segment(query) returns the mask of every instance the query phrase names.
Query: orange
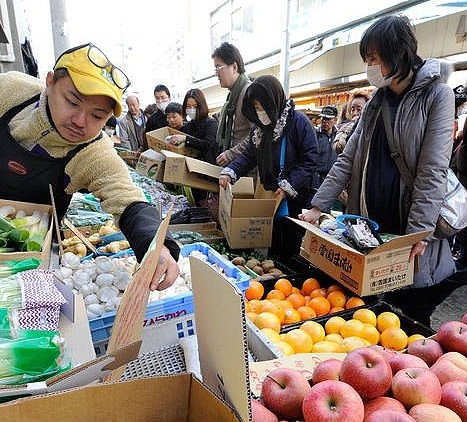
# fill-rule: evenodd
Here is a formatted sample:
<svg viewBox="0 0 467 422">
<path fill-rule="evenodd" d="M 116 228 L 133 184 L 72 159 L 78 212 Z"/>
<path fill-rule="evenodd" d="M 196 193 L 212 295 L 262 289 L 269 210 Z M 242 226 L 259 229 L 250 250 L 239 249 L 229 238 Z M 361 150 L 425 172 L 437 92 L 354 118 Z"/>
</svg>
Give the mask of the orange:
<svg viewBox="0 0 467 422">
<path fill-rule="evenodd" d="M 285 310 L 280 304 L 280 303 L 267 300 L 264 300 L 263 306 L 260 313 L 268 312 L 276 314 L 281 322 L 284 320 Z"/>
<path fill-rule="evenodd" d="M 300 329 L 305 331 L 306 332 L 311 336 L 313 343 L 315 343 L 324 340 L 325 334 L 325 330 L 323 326 L 319 323 L 315 321 L 307 321 L 301 324 Z"/>
<path fill-rule="evenodd" d="M 275 283 L 274 285 L 274 289 L 281 291 L 284 295 L 285 297 L 289 296 L 292 292 L 292 287 L 293 289 L 292 283 L 287 279 L 283 278 L 279 278 Z"/>
<path fill-rule="evenodd" d="M 324 339 L 325 341 L 329 341 L 334 342 L 338 344 L 340 344 L 343 339 L 343 338 L 340 334 L 336 333 L 330 333 L 332 334 L 327 334 Z"/>
<path fill-rule="evenodd" d="M 285 310 L 285 308 L 294 309 L 293 304 L 289 301 L 286 299 L 282 300 L 280 300 L 279 303 Z"/>
<path fill-rule="evenodd" d="M 341 348 L 339 344 L 335 342 L 326 340 L 324 340 L 313 344 L 311 352 L 316 353 L 337 353 L 341 352 Z"/>
<path fill-rule="evenodd" d="M 290 324 L 300 322 L 301 318 L 300 319 L 300 314 L 296 309 L 292 308 L 286 308 L 284 311 L 284 319 L 282 323 L 285 324 Z"/>
<path fill-rule="evenodd" d="M 254 299 L 246 302 L 246 308 L 249 312 L 260 313 L 263 305 L 261 301 L 262 300 Z"/>
<path fill-rule="evenodd" d="M 363 332 L 363 324 L 361 321 L 353 319 L 349 319 L 351 320 L 348 320 L 342 325 L 340 329 L 340 333 L 342 336 L 344 338 L 352 336 L 360 337 Z"/>
<path fill-rule="evenodd" d="M 364 322 L 363 323 L 363 330 L 361 334 L 361 337 L 366 340 L 371 344 L 374 345 L 378 344 L 380 336 L 380 334 L 376 327 L 370 323 Z"/>
<path fill-rule="evenodd" d="M 333 307 L 344 307 L 346 303 L 347 298 L 344 292 L 339 290 L 334 290 L 327 294 L 326 298 L 330 303 L 332 308 Z"/>
<path fill-rule="evenodd" d="M 345 309 L 350 309 L 356 307 L 365 305 L 365 304 L 364 300 L 357 296 L 351 296 L 347 301 L 345 305 Z"/>
<path fill-rule="evenodd" d="M 291 345 L 284 341 L 284 340 L 280 340 L 276 342 L 274 342 L 274 346 L 285 356 L 287 356 L 295 354 L 295 352 Z"/>
<path fill-rule="evenodd" d="M 246 315 L 249 320 L 254 323 L 255 320 L 258 314 L 254 312 L 246 312 Z"/>
<path fill-rule="evenodd" d="M 292 288 L 292 293 L 301 293 L 301 291 L 298 287 L 294 286 Z"/>
<path fill-rule="evenodd" d="M 295 353 L 308 353 L 312 351 L 313 342 L 311 336 L 306 332 L 300 329 L 293 329 L 286 333 L 285 337 L 285 341 L 294 349 Z"/>
<path fill-rule="evenodd" d="M 362 309 L 358 309 L 353 313 L 352 317 L 361 321 L 365 323 L 368 323 L 376 327 L 377 319 L 377 317 L 375 313 L 370 309 L 364 308 L 360 308 Z"/>
<path fill-rule="evenodd" d="M 305 306 L 305 297 L 300 293 L 293 293 L 287 297 L 287 299 L 290 303 L 291 302 L 295 309 L 297 309 L 302 306 Z"/>
<path fill-rule="evenodd" d="M 285 296 L 283 292 L 279 290 L 274 289 L 270 291 L 269 291 L 266 296 L 266 299 L 277 299 L 281 300 L 285 299 Z"/>
<path fill-rule="evenodd" d="M 350 336 L 345 338 L 344 338 L 340 344 L 341 352 L 346 353 L 361 347 L 366 347 L 370 345 L 367 341 L 360 337 L 356 336 Z"/>
<path fill-rule="evenodd" d="M 380 343 L 383 347 L 394 350 L 399 351 L 403 350 L 407 347 L 407 343 L 408 337 L 404 330 L 398 327 L 389 327 L 384 330 L 380 335 Z"/>
<path fill-rule="evenodd" d="M 321 287 L 319 282 L 317 279 L 313 278 L 307 278 L 307 279 L 303 281 L 301 289 L 301 291 L 304 296 L 309 295 L 312 291 Z"/>
<path fill-rule="evenodd" d="M 279 317 L 275 314 L 270 312 L 263 312 L 257 316 L 254 323 L 260 330 L 264 328 L 270 328 L 279 333 L 280 331 L 281 325 Z"/>
<path fill-rule="evenodd" d="M 327 294 L 328 294 L 332 292 L 337 290 L 338 291 L 344 291 L 344 287 L 338 284 L 331 284 L 331 285 L 327 287 Z"/>
<path fill-rule="evenodd" d="M 386 328 L 393 327 L 400 328 L 400 320 L 398 316 L 394 313 L 390 311 L 386 311 L 381 313 L 377 316 L 377 327 L 381 334 Z"/>
<path fill-rule="evenodd" d="M 261 282 L 260 282 L 256 280 L 250 280 L 250 282 L 249 286 L 245 292 L 245 296 L 248 300 L 257 299 L 261 299 L 264 293 L 264 287 Z"/>
<path fill-rule="evenodd" d="M 329 312 L 329 313 L 333 313 L 340 312 L 345 310 L 345 308 L 341 307 L 332 307 Z"/>
<path fill-rule="evenodd" d="M 330 311 L 331 307 L 330 302 L 324 297 L 313 297 L 309 302 L 308 306 L 312 307 L 315 311 L 318 317 L 326 314 Z"/>
<path fill-rule="evenodd" d="M 317 297 L 321 296 L 324 297 L 326 296 L 327 292 L 326 288 L 319 288 L 315 289 L 309 294 L 310 298 Z"/>
<path fill-rule="evenodd" d="M 329 334 L 340 333 L 340 329 L 345 322 L 345 318 L 338 316 L 331 316 L 325 323 L 324 327 L 325 329 L 326 334 Z"/>
<path fill-rule="evenodd" d="M 280 335 L 278 332 L 271 328 L 264 328 L 260 330 L 266 338 L 270 341 L 274 343 L 275 342 L 280 341 Z"/>
<path fill-rule="evenodd" d="M 312 308 L 308 306 L 301 306 L 296 310 L 299 312 L 301 320 L 304 321 L 309 319 L 314 318 L 317 316 L 315 310 Z"/>
<path fill-rule="evenodd" d="M 413 342 L 416 340 L 420 339 L 424 339 L 425 337 L 424 335 L 420 334 L 413 334 L 409 336 L 407 342 L 407 347 Z"/>
</svg>

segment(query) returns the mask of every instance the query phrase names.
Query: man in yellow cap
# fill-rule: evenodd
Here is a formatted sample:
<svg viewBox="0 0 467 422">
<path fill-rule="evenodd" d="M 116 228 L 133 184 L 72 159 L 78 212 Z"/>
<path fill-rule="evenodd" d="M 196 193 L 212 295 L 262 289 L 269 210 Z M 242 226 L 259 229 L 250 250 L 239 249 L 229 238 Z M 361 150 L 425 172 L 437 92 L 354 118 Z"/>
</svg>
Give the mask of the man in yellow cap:
<svg viewBox="0 0 467 422">
<path fill-rule="evenodd" d="M 18 72 L 7 72 L 0 75 L 0 198 L 27 202 L 47 204 L 51 203 L 49 184 L 52 185 L 59 219 L 64 215 L 73 193 L 82 190 L 87 190 L 100 199 L 103 210 L 113 215 L 134 251 L 138 261 L 142 259 L 160 223 L 156 209 L 148 203 L 144 195 L 133 183 L 126 166 L 116 152 L 110 139 L 102 130 L 112 113 L 117 117 L 121 114 L 122 93 L 131 84 L 124 72 L 112 64 L 102 51 L 93 44 L 89 43 L 65 51 L 57 60 L 53 70 L 47 74 L 45 84 L 34 77 Z M 177 258 L 180 249 L 172 239 L 166 238 L 159 265 L 150 288 L 161 290 L 172 285 L 178 274 Z"/>
</svg>

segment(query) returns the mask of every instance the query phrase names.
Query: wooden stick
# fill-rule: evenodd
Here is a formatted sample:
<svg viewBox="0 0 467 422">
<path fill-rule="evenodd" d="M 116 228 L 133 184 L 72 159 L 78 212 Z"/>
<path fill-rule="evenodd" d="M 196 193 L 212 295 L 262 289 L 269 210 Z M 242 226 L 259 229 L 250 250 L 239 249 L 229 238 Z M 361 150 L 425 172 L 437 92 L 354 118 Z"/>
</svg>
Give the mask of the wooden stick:
<svg viewBox="0 0 467 422">
<path fill-rule="evenodd" d="M 62 257 L 64 252 L 60 232 L 60 225 L 58 219 L 57 213 L 54 196 L 53 189 L 51 184 L 49 184 L 49 189 L 51 200 L 53 216 L 54 221 L 54 225 L 56 232 L 57 239 L 59 251 L 59 255 L 60 259 Z"/>
<path fill-rule="evenodd" d="M 75 235 L 82 241 L 85 246 L 95 254 L 97 254 L 97 250 L 93 244 L 72 224 L 70 220 L 69 220 L 65 217 L 63 220 L 63 222 L 73 233 Z"/>
</svg>

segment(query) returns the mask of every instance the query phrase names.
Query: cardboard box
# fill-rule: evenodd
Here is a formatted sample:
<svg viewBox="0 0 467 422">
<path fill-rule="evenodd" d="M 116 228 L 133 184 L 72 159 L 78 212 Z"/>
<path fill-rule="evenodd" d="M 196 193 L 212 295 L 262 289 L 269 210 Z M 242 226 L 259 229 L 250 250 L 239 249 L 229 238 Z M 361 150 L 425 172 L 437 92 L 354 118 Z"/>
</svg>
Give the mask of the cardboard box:
<svg viewBox="0 0 467 422">
<path fill-rule="evenodd" d="M 364 254 L 337 240 L 313 225 L 299 220 L 291 219 L 307 230 L 303 239 L 300 255 L 349 289 L 360 296 L 379 294 L 413 284 L 414 261 L 409 262 L 409 255 L 413 244 L 427 237 L 432 232 L 426 231 L 397 237 Z"/>
<path fill-rule="evenodd" d="M 20 260 L 32 258 L 36 258 L 42 261 L 39 268 L 46 269 L 49 267 L 53 228 L 53 224 L 52 207 L 49 205 L 7 200 L 0 199 L 0 206 L 13 206 L 18 211 L 25 211 L 26 215 L 31 215 L 36 210 L 49 213 L 50 219 L 49 228 L 43 243 L 42 250 L 39 252 L 22 252 L 0 253 L 0 261 L 15 260 Z"/>
<path fill-rule="evenodd" d="M 162 182 L 164 173 L 165 163 L 165 158 L 162 154 L 151 149 L 149 149 L 141 154 L 136 165 L 135 170 L 137 173 L 157 181 Z"/>
<path fill-rule="evenodd" d="M 259 184 L 255 192 L 253 184 L 253 179 L 248 177 L 242 177 L 233 185 L 228 185 L 226 189 L 221 189 L 219 196 L 219 220 L 221 228 L 225 235 L 230 248 L 234 249 L 253 248 L 266 248 L 271 246 L 273 222 L 275 212 L 280 202 L 274 192 L 266 191 Z"/>
<path fill-rule="evenodd" d="M 101 420 L 119 422 L 135 421 L 133 422 L 154 421 L 179 422 L 179 421 L 196 422 L 215 421 L 236 422 L 240 421 L 232 410 L 191 374 L 181 374 L 173 376 L 155 377 L 112 383 L 105 383 L 37 397 L 17 400 L 0 406 L 0 417 L 6 421 L 39 422 L 47 422 L 53 420 L 57 422 L 82 421 L 94 421 Z"/>
<path fill-rule="evenodd" d="M 164 127 L 159 129 L 152 131 L 146 133 L 146 138 L 148 143 L 148 147 L 156 151 L 161 151 L 165 150 L 173 152 L 189 157 L 197 158 L 201 156 L 201 152 L 198 150 L 193 148 L 173 145 L 165 141 L 166 137 L 172 135 L 178 134 L 183 135 L 187 135 L 182 132 L 169 127 Z"/>
<path fill-rule="evenodd" d="M 169 225 L 168 230 L 176 241 L 181 245 L 190 243 L 201 242 L 209 244 L 220 242 L 225 239 L 224 233 L 217 229 L 217 224 L 214 220 L 210 222 L 202 223 L 176 224 L 174 225 Z M 185 237 L 180 238 L 180 235 L 183 235 L 183 232 L 192 232 L 195 238 Z"/>
<path fill-rule="evenodd" d="M 163 182 L 168 183 L 182 185 L 215 192 L 219 192 L 219 178 L 222 168 L 206 162 L 192 158 L 167 150 L 162 151 L 166 158 Z"/>
</svg>

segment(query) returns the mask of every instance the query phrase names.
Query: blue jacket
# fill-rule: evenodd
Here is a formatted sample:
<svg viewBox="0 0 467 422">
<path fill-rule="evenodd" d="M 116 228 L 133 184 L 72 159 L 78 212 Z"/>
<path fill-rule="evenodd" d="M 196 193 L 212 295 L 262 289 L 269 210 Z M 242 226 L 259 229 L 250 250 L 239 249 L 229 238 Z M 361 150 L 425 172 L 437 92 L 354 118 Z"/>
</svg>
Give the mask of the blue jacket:
<svg viewBox="0 0 467 422">
<path fill-rule="evenodd" d="M 289 216 L 296 217 L 300 213 L 302 208 L 306 207 L 311 199 L 311 183 L 313 175 L 316 170 L 316 166 L 318 155 L 318 150 L 316 133 L 307 116 L 301 112 L 291 109 L 283 134 L 286 140 L 286 154 L 284 167 L 281 173 L 280 166 L 281 141 L 273 142 L 274 167 L 276 171 L 278 182 L 277 189 L 279 186 L 279 181 L 281 181 L 281 186 L 286 185 L 291 189 L 286 189 L 288 196 Z M 238 178 L 246 174 L 257 166 L 257 150 L 252 140 L 252 131 L 251 131 L 248 145 L 246 149 L 242 154 L 229 164 L 229 168 L 232 169 Z"/>
</svg>

